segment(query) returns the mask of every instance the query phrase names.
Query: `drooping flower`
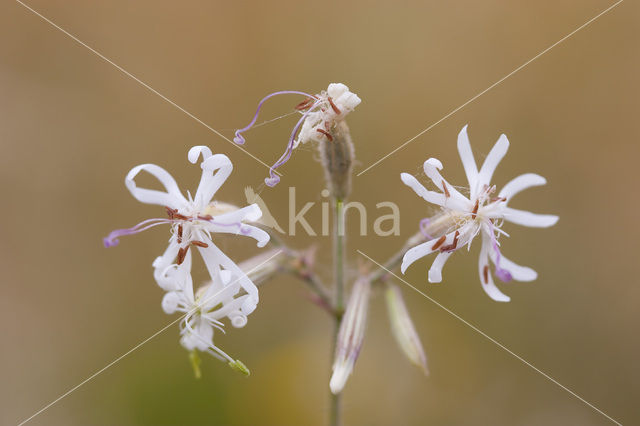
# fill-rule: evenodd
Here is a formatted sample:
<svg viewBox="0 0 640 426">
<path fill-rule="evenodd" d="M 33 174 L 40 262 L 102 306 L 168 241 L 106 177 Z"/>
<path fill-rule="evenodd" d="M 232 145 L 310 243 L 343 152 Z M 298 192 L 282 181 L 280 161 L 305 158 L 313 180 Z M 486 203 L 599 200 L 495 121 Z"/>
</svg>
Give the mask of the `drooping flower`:
<svg viewBox="0 0 640 426">
<path fill-rule="evenodd" d="M 362 277 L 355 281 L 350 297 L 345 310 L 344 317 L 341 322 L 336 342 L 336 349 L 332 375 L 330 381 L 330 389 L 333 394 L 337 394 L 341 392 L 353 370 L 356 361 L 358 357 L 363 343 L 366 326 L 367 316 L 371 286 L 370 282 L 366 277 Z"/>
<path fill-rule="evenodd" d="M 433 252 L 438 253 L 429 271 L 428 278 L 430 282 L 440 282 L 442 278 L 442 268 L 452 253 L 465 246 L 470 247 L 472 241 L 479 233 L 482 240 L 478 268 L 482 288 L 493 300 L 507 302 L 511 299 L 504 294 L 495 286 L 489 266 L 489 261 L 493 262 L 495 275 L 505 283 L 513 279 L 519 281 L 532 281 L 538 276 L 534 270 L 516 264 L 503 256 L 500 250 L 499 235 L 509 236 L 501 229 L 504 221 L 530 227 L 550 227 L 558 221 L 558 216 L 536 214 L 508 207 L 511 198 L 521 191 L 530 187 L 544 185 L 547 181 L 542 177 L 532 173 L 523 174 L 508 182 L 501 191 L 496 194 L 496 186 L 491 184 L 491 178 L 498 164 L 507 152 L 509 143 L 505 135 L 501 135 L 478 171 L 467 135 L 467 125 L 459 132 L 457 146 L 469 185 L 469 195 L 468 199 L 440 175 L 442 164 L 435 158 L 428 159 L 424 164 L 424 172 L 441 192 L 427 190 L 415 177 L 406 173 L 401 174 L 402 181 L 428 202 L 441 207 L 441 211 L 434 217 L 421 221 L 421 229 L 429 240 L 407 251 L 404 256 L 401 268 L 403 273 L 415 261 Z"/>
<path fill-rule="evenodd" d="M 246 316 L 254 310 L 258 302 L 258 289 L 240 268 L 215 245 L 211 237 L 212 233 L 229 233 L 248 236 L 256 239 L 260 248 L 269 241 L 269 235 L 264 231 L 242 221 L 254 221 L 260 218 L 261 212 L 258 206 L 254 204 L 238 209 L 233 209 L 225 204 L 212 202 L 213 196 L 226 180 L 234 167 L 226 155 L 218 154 L 213 155 L 210 149 L 204 146 L 194 146 L 189 150 L 188 159 L 194 165 L 202 155 L 202 176 L 194 198 L 189 192 L 187 198 L 182 194 L 176 182 L 169 173 L 157 165 L 145 164 L 134 167 L 127 175 L 125 183 L 132 195 L 140 202 L 164 206 L 168 217 L 148 219 L 131 228 L 113 231 L 103 240 L 106 247 L 117 245 L 119 237 L 138 233 L 159 225 L 168 224 L 172 228 L 168 247 L 163 254 L 153 262 L 154 276 L 161 287 L 169 292 L 179 288 L 176 271 L 185 260 L 192 246 L 200 253 L 213 280 L 225 270 L 237 277 L 241 286 L 251 297 L 244 299 L 241 310 Z M 141 171 L 145 171 L 155 177 L 162 185 L 165 191 L 147 189 L 138 187 L 134 179 Z"/>
<path fill-rule="evenodd" d="M 224 332 L 222 319 L 228 318 L 234 327 L 242 327 L 248 322 L 243 307 L 252 296 L 243 291 L 240 283 L 241 277 L 235 276 L 231 271 L 225 270 L 214 276 L 212 280 L 194 293 L 193 281 L 191 274 L 191 253 L 187 253 L 184 262 L 174 269 L 175 289 L 166 293 L 162 301 L 162 308 L 168 314 L 179 312 L 184 314 L 180 324 L 181 330 L 181 337 L 180 342 L 185 349 L 192 351 L 196 350 L 209 353 L 215 357 L 228 363 L 234 368 L 239 361 L 235 360 L 214 344 L 214 328 Z"/>
<path fill-rule="evenodd" d="M 397 285 L 389 284 L 385 292 L 385 296 L 393 336 L 403 352 L 412 363 L 417 366 L 426 374 L 428 374 L 427 359 L 419 336 L 416 330 L 405 303 L 401 292 Z"/>
<path fill-rule="evenodd" d="M 242 134 L 254 126 L 263 105 L 268 99 L 278 95 L 293 94 L 305 96 L 307 98 L 294 108 L 302 115 L 291 132 L 285 151 L 278 161 L 269 169 L 270 177 L 264 179 L 267 186 L 274 187 L 280 179 L 274 170 L 286 163 L 290 158 L 294 149 L 301 143 L 326 141 L 331 142 L 333 138 L 331 132 L 334 126 L 341 121 L 360 104 L 361 100 L 357 95 L 349 91 L 348 87 L 341 83 L 331 83 L 326 90 L 314 95 L 298 91 L 281 91 L 269 94 L 260 101 L 254 116 L 250 123 L 245 127 L 236 131 L 234 141 L 238 144 L 245 144 L 245 139 Z"/>
</svg>

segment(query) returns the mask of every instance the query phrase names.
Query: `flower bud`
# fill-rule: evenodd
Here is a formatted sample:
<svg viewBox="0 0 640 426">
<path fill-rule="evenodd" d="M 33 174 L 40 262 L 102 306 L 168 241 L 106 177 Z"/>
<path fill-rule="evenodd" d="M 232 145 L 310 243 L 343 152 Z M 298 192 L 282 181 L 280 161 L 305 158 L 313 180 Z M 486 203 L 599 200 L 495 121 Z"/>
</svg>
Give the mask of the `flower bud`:
<svg viewBox="0 0 640 426">
<path fill-rule="evenodd" d="M 352 371 L 359 354 L 364 338 L 371 285 L 369 279 L 361 276 L 354 284 L 338 333 L 333 371 L 330 381 L 330 389 L 333 394 L 337 394 L 341 392 L 346 382 Z"/>
<path fill-rule="evenodd" d="M 401 350 L 413 364 L 419 367 L 426 375 L 428 374 L 427 359 L 421 342 L 407 309 L 400 290 L 398 286 L 390 284 L 387 288 L 385 294 L 392 332 Z"/>
</svg>

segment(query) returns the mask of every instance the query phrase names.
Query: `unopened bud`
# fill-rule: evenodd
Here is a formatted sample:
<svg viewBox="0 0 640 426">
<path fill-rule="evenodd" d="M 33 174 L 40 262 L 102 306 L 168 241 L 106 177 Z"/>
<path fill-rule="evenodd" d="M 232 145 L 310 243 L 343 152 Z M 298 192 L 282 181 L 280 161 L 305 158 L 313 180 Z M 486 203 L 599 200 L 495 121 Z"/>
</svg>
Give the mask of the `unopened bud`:
<svg viewBox="0 0 640 426">
<path fill-rule="evenodd" d="M 246 365 L 239 360 L 234 360 L 236 361 L 231 361 L 228 363 L 229 367 L 235 371 L 239 372 L 246 376 L 250 376 L 250 371 L 246 366 Z"/>
<path fill-rule="evenodd" d="M 330 382 L 330 389 L 333 394 L 337 394 L 341 392 L 345 385 L 348 378 L 352 372 L 360 351 L 364 338 L 371 285 L 369 279 L 361 276 L 354 284 L 351 295 L 347 304 L 344 316 L 341 323 L 337 338 L 335 358 L 333 366 L 333 373 Z"/>
<path fill-rule="evenodd" d="M 423 347 L 412 320 L 409 314 L 401 292 L 398 286 L 390 284 L 387 288 L 385 294 L 392 332 L 396 340 L 402 351 L 412 363 L 422 369 L 425 374 L 428 374 L 427 359 Z"/>
</svg>

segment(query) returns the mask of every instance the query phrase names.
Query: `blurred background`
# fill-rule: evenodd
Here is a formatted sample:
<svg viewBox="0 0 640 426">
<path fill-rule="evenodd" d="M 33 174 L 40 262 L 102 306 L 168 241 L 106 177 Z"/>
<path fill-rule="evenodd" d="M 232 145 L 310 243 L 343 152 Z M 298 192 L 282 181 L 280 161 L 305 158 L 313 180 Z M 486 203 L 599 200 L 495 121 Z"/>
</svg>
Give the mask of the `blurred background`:
<svg viewBox="0 0 640 426">
<path fill-rule="evenodd" d="M 236 169 L 216 198 L 245 205 L 244 186 L 258 190 L 282 226 L 288 223 L 288 186 L 296 186 L 296 203 L 317 202 L 306 217 L 314 227 L 320 228 L 323 179 L 313 146 L 302 148 L 283 169 L 282 183 L 272 190 L 261 186 L 267 169 L 16 2 L 0 4 L 0 183 L 3 217 L 0 223 L 0 266 L 2 273 L 0 304 L 0 424 L 17 424 L 176 318 L 161 311 L 162 292 L 152 280 L 151 262 L 166 247 L 166 228 L 123 239 L 119 247 L 105 250 L 101 240 L 109 232 L 164 213 L 156 207 L 136 203 L 122 184 L 130 167 L 147 161 L 167 167 L 184 189 L 195 188 L 200 174 L 185 158 L 189 146 L 203 144 L 230 157 Z M 399 172 L 417 173 L 426 157 L 440 158 L 450 183 L 465 183 L 455 145 L 457 133 L 466 123 L 477 160 L 481 161 L 501 133 L 507 133 L 512 147 L 493 178 L 499 186 L 520 173 L 535 172 L 547 177 L 549 185 L 519 195 L 515 207 L 560 215 L 558 226 L 541 230 L 504 225 L 512 237 L 502 244 L 509 258 L 538 270 L 538 281 L 500 285 L 513 300 L 507 304 L 494 303 L 483 293 L 477 278 L 477 244 L 470 255 L 455 255 L 447 264 L 442 285 L 428 285 L 425 275 L 432 259 L 417 262 L 405 279 L 623 424 L 639 423 L 639 286 L 637 267 L 640 232 L 638 224 L 639 50 L 638 6 L 628 0 L 355 180 L 351 199 L 367 205 L 371 234 L 376 202 L 393 201 L 401 207 L 401 237 L 359 236 L 356 225 L 349 232 L 350 272 L 355 275 L 359 248 L 380 262 L 399 248 L 430 209 L 399 181 Z M 298 2 L 43 1 L 31 0 L 27 4 L 228 137 L 250 120 L 258 100 L 271 91 L 290 89 L 318 92 L 332 82 L 346 82 L 364 101 L 349 118 L 360 171 L 614 3 L 607 1 Z M 284 276 L 263 286 L 260 305 L 245 328 L 216 337 L 217 344 L 247 364 L 253 373 L 248 380 L 212 358 L 203 358 L 203 379 L 194 380 L 186 352 L 178 343 L 178 326 L 170 328 L 32 420 L 33 425 L 205 425 L 326 425 L 331 321 L 324 312 L 310 307 L 305 286 Z M 427 378 L 405 360 L 391 336 L 382 294 L 375 292 L 364 347 L 344 396 L 345 421 L 352 425 L 525 425 L 608 424 L 607 419 L 404 285 L 402 289 L 426 349 L 432 374 Z M 270 165 L 280 156 L 295 118 L 290 116 L 247 133 L 246 149 Z M 301 230 L 288 240 L 293 247 L 319 246 L 319 272 L 330 280 L 330 237 L 310 237 Z M 219 245 L 238 262 L 258 252 L 251 240 L 218 238 Z M 301 98 L 275 99 L 264 111 L 264 119 L 286 114 Z"/>
</svg>

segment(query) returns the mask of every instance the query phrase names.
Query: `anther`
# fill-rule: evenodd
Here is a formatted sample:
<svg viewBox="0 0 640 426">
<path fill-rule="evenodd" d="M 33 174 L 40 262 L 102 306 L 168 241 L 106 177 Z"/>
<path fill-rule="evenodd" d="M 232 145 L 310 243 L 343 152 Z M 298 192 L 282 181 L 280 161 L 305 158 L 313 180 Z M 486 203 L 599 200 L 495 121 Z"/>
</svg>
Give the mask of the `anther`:
<svg viewBox="0 0 640 426">
<path fill-rule="evenodd" d="M 336 114 L 339 115 L 341 114 L 341 110 L 335 105 L 331 97 L 327 97 L 329 104 L 330 102 L 331 107 Z"/>
<path fill-rule="evenodd" d="M 180 265 L 184 262 L 185 258 L 190 246 L 188 245 L 185 247 L 181 247 L 178 252 L 177 255 L 177 264 Z"/>
<path fill-rule="evenodd" d="M 479 200 L 476 200 L 474 208 L 472 212 L 472 218 L 475 219 L 479 208 Z"/>
<path fill-rule="evenodd" d="M 434 244 L 433 243 L 432 250 L 436 250 L 444 243 L 446 239 L 446 235 L 442 235 Z"/>
<path fill-rule="evenodd" d="M 179 244 L 182 243 L 183 230 L 183 226 L 180 224 L 177 229 L 177 241 Z"/>
<path fill-rule="evenodd" d="M 450 245 L 444 246 L 440 248 L 441 253 L 442 252 L 446 252 L 455 250 L 457 247 L 459 233 L 460 232 L 456 230 L 453 241 Z"/>
<path fill-rule="evenodd" d="M 208 215 L 199 215 L 197 218 L 201 220 L 209 221 L 213 220 L 213 217 L 211 215 L 207 214 Z"/>
<path fill-rule="evenodd" d="M 307 98 L 302 102 L 295 106 L 295 109 L 299 111 L 301 111 L 309 108 L 314 101 L 315 100 L 311 98 Z"/>
<path fill-rule="evenodd" d="M 331 143 L 333 140 L 333 136 L 328 132 L 322 129 L 316 129 L 316 131 L 326 136 Z"/>
<path fill-rule="evenodd" d="M 199 247 L 206 248 L 208 247 L 208 244 L 204 242 L 200 241 L 191 241 L 191 245 L 192 244 Z"/>
<path fill-rule="evenodd" d="M 442 180 L 443 191 L 444 191 L 446 197 L 449 198 L 451 197 L 451 195 L 444 180 Z"/>
<path fill-rule="evenodd" d="M 487 265 L 485 265 L 483 271 L 483 276 L 485 285 L 486 284 L 488 284 L 488 280 L 489 266 Z"/>
</svg>

